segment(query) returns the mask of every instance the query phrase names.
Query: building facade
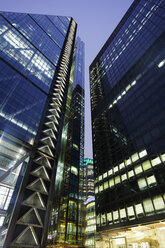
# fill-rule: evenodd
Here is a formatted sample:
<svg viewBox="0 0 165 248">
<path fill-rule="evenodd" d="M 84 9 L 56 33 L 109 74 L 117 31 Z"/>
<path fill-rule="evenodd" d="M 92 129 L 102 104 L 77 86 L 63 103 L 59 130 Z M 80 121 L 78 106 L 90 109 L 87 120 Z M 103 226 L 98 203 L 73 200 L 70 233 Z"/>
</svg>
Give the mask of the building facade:
<svg viewBox="0 0 165 248">
<path fill-rule="evenodd" d="M 165 1 L 161 0 L 153 1 L 135 0 L 112 34 L 94 60 L 90 67 L 90 81 L 92 113 L 93 146 L 94 152 L 95 185 L 96 201 L 97 231 L 101 234 L 97 238 L 99 247 L 119 247 L 154 247 L 164 247 L 164 241 L 165 197 L 165 138 L 164 120 L 165 100 L 164 68 L 165 62 L 165 34 L 164 30 L 165 22 Z"/>
<path fill-rule="evenodd" d="M 84 44 L 78 36 L 76 42 L 72 65 L 70 81 L 70 87 L 68 91 L 67 102 L 67 110 L 65 114 L 64 125 L 62 135 L 65 139 L 61 141 L 61 148 L 58 162 L 56 178 L 54 199 L 52 209 L 51 223 L 50 223 L 47 247 L 84 247 L 84 220 L 83 187 L 83 170 L 82 166 L 84 155 Z"/>
<path fill-rule="evenodd" d="M 50 216 L 53 201 L 56 175 L 59 170 L 60 158 L 63 158 L 62 149 L 65 149 L 66 143 L 66 139 L 65 135 L 69 108 L 67 104 L 73 100 L 69 99 L 71 90 L 74 58 L 73 57 L 75 46 L 75 38 L 77 25 L 73 19 L 69 17 L 51 16 L 32 14 L 11 13 L 7 12 L 0 12 L 0 64 L 1 72 L 0 80 L 1 84 L 0 105 L 0 184 L 0 247 L 46 247 Z M 83 92 L 76 82 L 74 94 L 80 91 L 83 95 Z M 83 119 L 81 119 L 81 136 L 83 133 Z M 83 140 L 81 140 L 81 154 L 83 154 Z M 78 159 L 80 151 L 76 158 Z"/>
<path fill-rule="evenodd" d="M 94 174 L 93 159 L 85 158 L 84 161 L 84 193 L 85 217 L 85 247 L 88 248 L 93 248 L 95 247 L 96 227 L 96 221 L 95 202 L 94 182 Z"/>
</svg>

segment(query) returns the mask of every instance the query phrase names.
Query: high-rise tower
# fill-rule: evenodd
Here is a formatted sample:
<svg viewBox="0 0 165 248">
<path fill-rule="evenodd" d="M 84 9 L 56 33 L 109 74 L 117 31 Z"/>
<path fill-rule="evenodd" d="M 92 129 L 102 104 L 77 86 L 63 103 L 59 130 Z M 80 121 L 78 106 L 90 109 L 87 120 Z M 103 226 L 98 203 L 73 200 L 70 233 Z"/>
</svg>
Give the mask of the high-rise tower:
<svg viewBox="0 0 165 248">
<path fill-rule="evenodd" d="M 140 243 L 146 243 L 144 247 L 149 247 L 154 244 L 159 243 L 160 247 L 164 247 L 163 234 L 164 223 L 161 221 L 165 219 L 165 135 L 164 122 L 165 100 L 164 68 L 165 62 L 165 34 L 164 30 L 165 22 L 165 0 L 159 0 L 155 1 L 135 0 L 127 12 L 90 66 L 90 78 L 92 113 L 92 121 L 95 179 L 96 206 L 97 222 L 97 231 L 104 235 L 97 238 L 102 242 L 111 242 L 114 247 L 130 245 L 130 247 L 136 247 Z M 151 223 L 151 225 L 142 225 L 144 223 Z M 116 232 L 108 232 L 108 230 L 116 230 Z M 105 244 L 100 243 L 103 248 Z M 130 228 L 135 225 L 135 229 Z M 138 228 L 139 223 L 142 227 Z"/>
<path fill-rule="evenodd" d="M 1 86 L 0 103 L 0 193 L 0 247 L 45 247 L 48 233 L 50 215 L 55 191 L 55 181 L 57 172 L 60 173 L 60 160 L 63 156 L 62 152 L 65 147 L 66 120 L 69 109 L 68 105 L 72 82 L 72 71 L 74 60 L 73 56 L 75 47 L 76 23 L 72 18 L 66 17 L 30 14 L 0 12 L 0 68 L 1 72 L 0 79 Z M 82 139 L 81 154 L 82 157 L 83 142 L 83 138 Z M 81 124 L 83 127 L 83 118 Z M 83 129 L 81 135 L 83 137 Z"/>
</svg>

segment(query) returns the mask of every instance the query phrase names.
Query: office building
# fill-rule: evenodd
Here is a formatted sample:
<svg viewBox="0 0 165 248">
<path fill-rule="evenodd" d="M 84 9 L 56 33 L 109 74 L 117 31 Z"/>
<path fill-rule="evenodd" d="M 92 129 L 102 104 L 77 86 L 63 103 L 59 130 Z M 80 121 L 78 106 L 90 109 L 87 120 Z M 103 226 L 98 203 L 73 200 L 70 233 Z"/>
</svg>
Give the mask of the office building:
<svg viewBox="0 0 165 248">
<path fill-rule="evenodd" d="M 82 65 L 76 67 L 75 42 L 76 31 L 77 25 L 73 19 L 69 17 L 54 16 L 5 12 L 0 12 L 0 69 L 1 73 L 0 80 L 1 85 L 0 90 L 0 193 L 0 247 L 46 247 L 52 211 L 52 206 L 55 196 L 55 179 L 63 173 L 64 159 L 63 151 L 66 149 L 72 149 L 74 154 L 70 159 L 75 158 L 72 169 L 77 172 L 79 167 L 78 162 L 83 154 L 83 89 L 79 76 L 84 74 L 76 71 L 84 68 Z M 74 101 L 82 106 L 81 118 L 76 121 L 77 116 L 69 116 L 68 122 L 68 113 L 72 111 Z M 77 140 L 70 141 L 75 138 L 75 134 L 79 128 L 81 122 L 81 135 L 76 136 Z M 74 130 L 68 141 L 66 135 L 72 129 Z M 69 141 L 75 148 L 69 146 Z M 83 57 L 83 51 L 79 57 Z M 73 80 L 75 76 L 77 79 Z M 81 146 L 79 143 L 81 139 Z"/>
<path fill-rule="evenodd" d="M 85 158 L 84 161 L 84 197 L 85 203 L 84 201 L 85 209 L 85 247 L 88 248 L 93 248 L 95 247 L 96 227 L 96 222 L 95 203 L 94 183 L 94 174 L 93 159 Z"/>
<path fill-rule="evenodd" d="M 96 242 L 98 247 L 164 247 L 165 221 L 165 125 L 164 127 L 165 93 L 164 73 L 165 71 L 165 34 L 164 30 L 165 22 L 165 1 L 161 0 L 153 1 L 135 0 L 107 41 L 90 66 L 90 77 L 92 116 L 95 181 L 97 228 L 99 235 Z"/>
<path fill-rule="evenodd" d="M 70 82 L 66 107 L 67 105 L 67 110 L 65 114 L 64 123 L 62 134 L 64 138 L 61 142 L 61 148 L 58 161 L 56 178 L 55 183 L 55 190 L 54 199 L 52 207 L 51 221 L 49 229 L 48 240 L 48 247 L 58 247 L 62 248 L 71 247 L 84 247 L 84 221 L 85 215 L 84 215 L 83 192 L 83 170 L 84 146 L 84 44 L 78 37 L 75 46 L 75 51 L 73 55 L 73 59 Z"/>
</svg>

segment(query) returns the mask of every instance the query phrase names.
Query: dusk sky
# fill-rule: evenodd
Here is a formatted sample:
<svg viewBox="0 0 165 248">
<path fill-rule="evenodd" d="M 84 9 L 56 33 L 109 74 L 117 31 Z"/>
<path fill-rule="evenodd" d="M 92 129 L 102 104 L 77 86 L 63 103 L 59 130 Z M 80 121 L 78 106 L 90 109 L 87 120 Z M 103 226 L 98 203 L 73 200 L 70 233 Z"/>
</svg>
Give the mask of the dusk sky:
<svg viewBox="0 0 165 248">
<path fill-rule="evenodd" d="M 85 87 L 86 94 L 85 101 L 85 157 L 92 158 L 91 124 L 90 116 L 89 87 L 89 66 L 96 56 L 106 41 L 121 19 L 131 4 L 132 4 L 133 0 L 68 0 L 1 0 L 0 10 L 5 11 L 21 12 L 42 14 L 59 15 L 68 16 L 72 16 L 78 25 L 78 31 L 77 33 L 84 42 L 85 44 Z"/>
</svg>

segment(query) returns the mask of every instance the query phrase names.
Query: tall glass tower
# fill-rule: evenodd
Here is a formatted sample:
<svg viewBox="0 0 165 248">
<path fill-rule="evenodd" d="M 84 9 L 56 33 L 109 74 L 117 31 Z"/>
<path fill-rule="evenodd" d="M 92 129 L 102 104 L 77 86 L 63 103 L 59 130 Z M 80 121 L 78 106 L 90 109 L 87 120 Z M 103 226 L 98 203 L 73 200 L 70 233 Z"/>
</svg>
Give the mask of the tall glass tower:
<svg viewBox="0 0 165 248">
<path fill-rule="evenodd" d="M 96 57 L 90 67 L 90 80 L 92 112 L 93 145 L 94 151 L 95 186 L 96 200 L 97 228 L 101 236 L 97 237 L 101 247 L 106 247 L 107 243 L 113 247 L 154 247 L 164 247 L 164 232 L 165 226 L 163 221 L 165 218 L 165 133 L 164 122 L 165 100 L 165 85 L 164 81 L 165 65 L 165 10 L 165 0 L 159 0 L 155 1 L 149 0 L 135 0 L 127 12 Z"/>
<path fill-rule="evenodd" d="M 57 174 L 60 175 L 63 164 L 63 150 L 67 147 L 70 149 L 66 144 L 67 123 L 68 113 L 73 100 L 70 99 L 72 86 L 74 84 L 73 77 L 73 66 L 75 59 L 73 55 L 75 47 L 76 23 L 72 18 L 68 17 L 16 13 L 0 12 L 0 69 L 1 73 L 0 78 L 0 141 L 0 247 L 46 247 L 50 216 L 55 190 L 55 181 Z M 77 159 L 83 155 L 83 119 L 81 119 L 81 142 L 82 146 L 77 155 Z M 82 92 L 75 84 L 75 91 Z M 77 105 L 79 102 L 79 98 L 77 98 Z M 77 148 L 78 144 L 73 142 Z M 80 123 L 78 121 L 77 129 Z M 76 75 L 76 67 L 74 74 Z"/>
<path fill-rule="evenodd" d="M 84 155 L 84 43 L 77 37 L 73 55 L 69 87 L 66 104 L 66 108 L 62 133 L 61 148 L 58 160 L 57 171 L 55 183 L 55 191 L 51 214 L 51 220 L 49 229 L 48 242 L 47 240 L 48 247 L 62 247 L 84 247 L 84 216 L 83 191 L 83 167 L 82 167 Z"/>
</svg>

